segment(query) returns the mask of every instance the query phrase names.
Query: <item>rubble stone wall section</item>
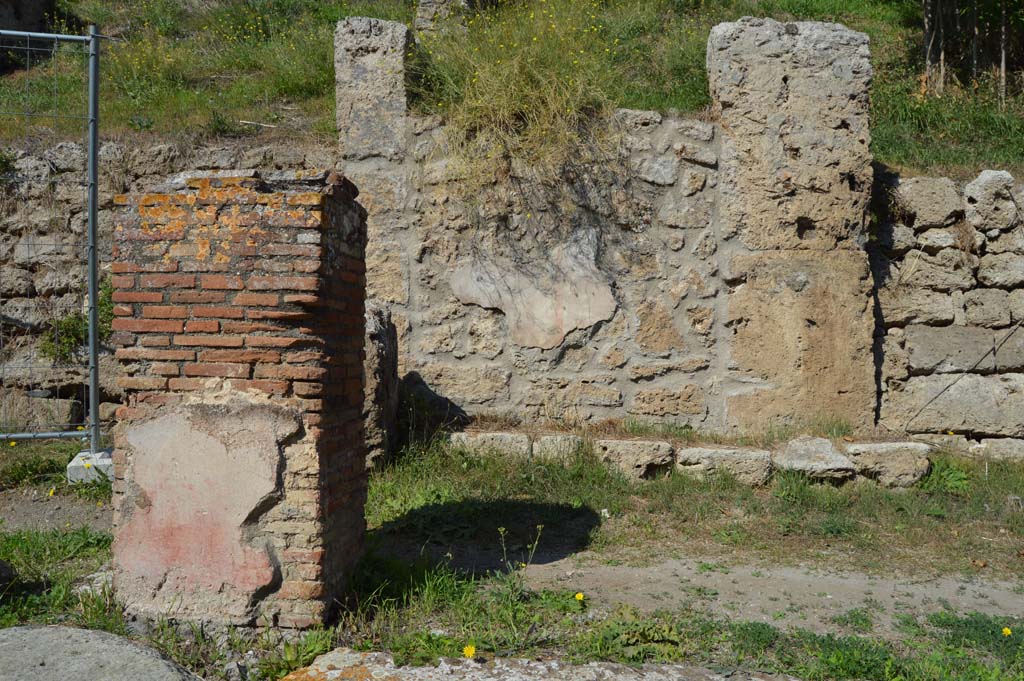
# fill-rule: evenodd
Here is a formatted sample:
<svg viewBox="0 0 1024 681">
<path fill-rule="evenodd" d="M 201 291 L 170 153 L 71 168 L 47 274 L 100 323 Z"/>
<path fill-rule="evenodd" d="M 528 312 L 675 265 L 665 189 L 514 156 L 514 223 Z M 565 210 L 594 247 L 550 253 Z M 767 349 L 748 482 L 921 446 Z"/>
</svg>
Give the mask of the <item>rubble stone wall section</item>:
<svg viewBox="0 0 1024 681">
<path fill-rule="evenodd" d="M 607 144 L 581 150 L 557 183 L 545 182 L 535 169 L 513 161 L 504 175 L 481 187 L 454 153 L 439 119 L 415 115 L 405 106 L 404 59 L 412 40 L 405 25 L 354 17 L 339 23 L 335 38 L 340 153 L 369 210 L 368 294 L 391 306 L 400 344 L 400 372 L 407 384 L 454 414 L 497 413 L 577 422 L 626 415 L 717 429 L 762 427 L 767 422 L 810 418 L 827 408 L 860 425 L 870 422 L 874 400 L 869 269 L 860 244 L 871 182 L 866 90 L 870 77 L 866 37 L 839 26 L 752 20 L 723 25 L 712 34 L 708 58 L 721 124 L 637 111 L 619 111 L 608 124 Z"/>
<path fill-rule="evenodd" d="M 879 403 L 881 423 L 896 431 L 913 433 L 977 453 L 998 457 L 1024 458 L 1024 298 L 1024 189 L 1007 172 L 985 171 L 964 186 L 946 178 L 919 177 L 892 181 L 887 189 L 886 219 L 872 248 L 879 325 L 877 342 L 880 359 Z"/>
<path fill-rule="evenodd" d="M 326 618 L 360 552 L 364 529 L 365 475 L 362 416 L 363 386 L 365 212 L 355 201 L 355 187 L 335 173 L 303 171 L 261 174 L 237 171 L 193 176 L 160 192 L 121 197 L 115 201 L 127 207 L 114 226 L 114 343 L 125 373 L 117 381 L 127 394 L 115 433 L 115 585 L 132 610 L 148 618 L 168 616 L 228 625 L 309 626 Z"/>
</svg>

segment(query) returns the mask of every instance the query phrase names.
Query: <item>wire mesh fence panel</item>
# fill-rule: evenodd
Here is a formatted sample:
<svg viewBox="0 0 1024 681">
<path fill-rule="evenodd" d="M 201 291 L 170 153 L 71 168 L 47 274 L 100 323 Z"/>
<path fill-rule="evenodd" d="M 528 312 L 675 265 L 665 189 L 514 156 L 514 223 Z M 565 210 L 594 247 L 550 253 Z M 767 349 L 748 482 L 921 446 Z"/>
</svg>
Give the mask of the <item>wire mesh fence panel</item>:
<svg viewBox="0 0 1024 681">
<path fill-rule="evenodd" d="M 90 341 L 91 318 L 97 321 L 110 312 L 95 275 L 95 197 L 95 115 L 93 82 L 98 62 L 97 41 L 95 37 L 28 34 L 0 30 L 0 436 L 3 447 L 20 440 L 56 437 L 89 439 L 96 431 L 89 414 L 99 417 L 96 344 Z"/>
</svg>

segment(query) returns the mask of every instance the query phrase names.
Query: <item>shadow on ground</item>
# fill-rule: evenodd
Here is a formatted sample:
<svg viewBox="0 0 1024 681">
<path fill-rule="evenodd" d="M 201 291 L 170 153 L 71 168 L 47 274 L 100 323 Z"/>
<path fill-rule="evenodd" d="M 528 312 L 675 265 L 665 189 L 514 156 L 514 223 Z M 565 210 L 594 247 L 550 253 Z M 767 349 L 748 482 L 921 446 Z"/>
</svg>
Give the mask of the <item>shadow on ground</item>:
<svg viewBox="0 0 1024 681">
<path fill-rule="evenodd" d="M 587 548 L 590 543 L 592 533 L 600 524 L 599 515 L 591 508 L 522 501 L 488 501 L 466 500 L 461 502 L 430 504 L 411 511 L 368 532 L 367 546 L 370 552 L 378 556 L 410 561 L 425 559 L 430 562 L 447 561 L 453 569 L 477 573 L 506 569 L 508 563 L 530 562 L 536 566 L 559 561 Z"/>
</svg>

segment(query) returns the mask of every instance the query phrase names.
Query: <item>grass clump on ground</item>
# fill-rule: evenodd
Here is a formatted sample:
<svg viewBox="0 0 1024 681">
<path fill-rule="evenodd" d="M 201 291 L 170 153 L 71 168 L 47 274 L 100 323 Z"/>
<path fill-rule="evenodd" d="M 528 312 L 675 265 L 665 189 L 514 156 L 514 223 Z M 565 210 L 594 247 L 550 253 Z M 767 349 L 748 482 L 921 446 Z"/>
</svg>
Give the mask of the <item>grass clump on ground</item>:
<svg viewBox="0 0 1024 681">
<path fill-rule="evenodd" d="M 66 472 L 67 466 L 77 453 L 88 447 L 85 443 L 75 440 L 12 441 L 0 442 L 0 491 L 21 488 L 33 488 L 50 495 L 62 495 L 67 494 L 92 501 L 104 502 L 110 499 L 112 491 L 112 481 L 105 479 L 90 482 L 71 484 L 67 482 Z"/>
</svg>

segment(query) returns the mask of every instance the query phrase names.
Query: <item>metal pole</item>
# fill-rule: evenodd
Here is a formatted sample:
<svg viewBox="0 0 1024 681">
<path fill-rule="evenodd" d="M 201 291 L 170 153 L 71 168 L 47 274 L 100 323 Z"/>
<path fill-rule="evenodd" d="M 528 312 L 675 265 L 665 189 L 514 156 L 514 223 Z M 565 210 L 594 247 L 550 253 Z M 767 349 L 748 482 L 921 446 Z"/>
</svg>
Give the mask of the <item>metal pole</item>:
<svg viewBox="0 0 1024 681">
<path fill-rule="evenodd" d="M 98 225 L 98 165 L 99 87 L 99 49 L 100 41 L 95 25 L 90 25 L 88 35 L 89 39 L 88 168 L 88 294 L 89 298 L 88 321 L 89 368 L 89 420 L 90 452 L 95 455 L 100 447 L 99 390 L 99 338 L 98 301 L 99 297 L 97 241 Z"/>
</svg>

